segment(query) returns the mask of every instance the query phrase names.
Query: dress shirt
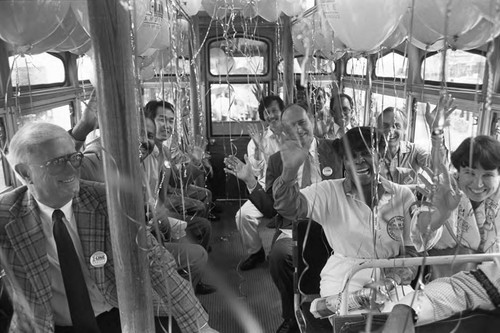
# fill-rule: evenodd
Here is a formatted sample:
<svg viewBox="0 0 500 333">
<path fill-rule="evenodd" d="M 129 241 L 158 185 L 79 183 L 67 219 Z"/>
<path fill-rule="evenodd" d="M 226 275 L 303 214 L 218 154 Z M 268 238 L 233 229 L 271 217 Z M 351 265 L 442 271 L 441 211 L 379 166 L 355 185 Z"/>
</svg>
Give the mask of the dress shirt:
<svg viewBox="0 0 500 333">
<path fill-rule="evenodd" d="M 55 209 L 36 201 L 40 210 L 40 217 L 42 224 L 43 231 L 47 240 L 46 246 L 50 269 L 49 272 L 51 278 L 52 290 L 52 295 L 51 304 L 54 316 L 55 324 L 61 326 L 71 326 L 72 323 L 59 262 L 55 240 L 53 234 L 53 226 L 52 215 Z M 74 216 L 71 201 L 59 209 L 65 214 L 66 225 L 76 250 L 87 286 L 91 302 L 95 315 L 111 310 L 112 306 L 108 304 L 103 296 L 90 276 L 85 260 L 81 243 L 77 229 L 77 225 Z"/>
</svg>

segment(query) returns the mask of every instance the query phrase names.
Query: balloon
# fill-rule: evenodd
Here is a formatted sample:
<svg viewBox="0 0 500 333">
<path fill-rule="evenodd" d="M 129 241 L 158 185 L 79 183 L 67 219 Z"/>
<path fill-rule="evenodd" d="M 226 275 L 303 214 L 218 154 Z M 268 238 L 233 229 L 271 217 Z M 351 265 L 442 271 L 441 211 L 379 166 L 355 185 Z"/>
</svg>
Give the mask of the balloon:
<svg viewBox="0 0 500 333">
<path fill-rule="evenodd" d="M 279 17 L 281 12 L 277 4 L 277 0 L 257 0 L 256 7 L 258 15 L 265 19 L 267 21 L 271 22 L 275 22 L 277 21 Z"/>
<path fill-rule="evenodd" d="M 161 0 L 150 0 L 150 7 L 146 13 L 144 21 L 139 27 L 136 32 L 136 52 L 138 55 L 142 55 L 151 47 L 159 33 L 160 33 L 162 22 L 164 19 L 165 14 L 164 9 L 164 5 Z"/>
<path fill-rule="evenodd" d="M 411 26 L 412 12 L 408 11 L 401 21 L 403 28 L 408 31 L 409 37 L 409 41 L 415 46 L 419 48 L 428 52 L 438 51 L 444 47 L 444 41 L 443 37 L 425 25 L 417 15 L 413 15 L 413 26 Z"/>
<path fill-rule="evenodd" d="M 445 30 L 447 30 L 447 36 L 459 36 L 468 31 L 479 22 L 480 18 L 478 7 L 473 6 L 470 0 L 455 0 L 451 1 L 435 0 L 419 0 L 414 2 L 414 15 L 418 17 L 426 26 L 437 33 L 441 37 L 445 37 Z M 447 19 L 446 14 L 448 9 L 450 13 Z M 447 29 L 445 29 L 445 24 L 447 24 Z"/>
<path fill-rule="evenodd" d="M 76 15 L 77 20 L 81 24 L 83 28 L 89 35 L 91 34 L 90 29 L 89 19 L 88 4 L 88 0 L 71 0 L 71 7 Z M 145 17 L 147 11 L 150 6 L 150 0 L 137 0 L 131 2 L 135 5 L 133 9 L 135 12 L 134 21 L 135 27 L 141 26 L 144 21 Z"/>
<path fill-rule="evenodd" d="M 162 69 L 167 67 L 170 62 L 173 58 L 172 50 L 169 48 L 165 48 L 167 49 L 159 50 L 153 65 L 157 72 L 160 72 Z"/>
<path fill-rule="evenodd" d="M 476 7 L 479 11 L 482 16 L 488 20 L 498 25 L 500 24 L 500 0 L 471 0 L 472 5 Z"/>
<path fill-rule="evenodd" d="M 75 20 L 73 21 L 77 24 L 75 26 L 64 41 L 51 50 L 58 52 L 70 51 L 81 47 L 89 41 L 90 41 L 90 37 L 81 25 Z M 67 14 L 72 13 L 72 10 L 70 9 Z M 74 17 L 74 13 L 72 16 Z"/>
<path fill-rule="evenodd" d="M 47 37 L 31 46 L 30 48 L 24 51 L 24 53 L 35 54 L 43 53 L 56 47 L 67 40 L 78 24 L 74 13 L 69 9 L 64 19 L 54 32 L 53 32 Z"/>
<path fill-rule="evenodd" d="M 479 23 L 470 30 L 462 35 L 453 39 L 448 41 L 450 45 L 453 49 L 468 50 L 477 48 L 482 46 L 500 34 L 500 28 L 490 21 L 485 18 L 483 18 Z"/>
<path fill-rule="evenodd" d="M 256 3 L 252 0 L 242 0 L 240 1 L 241 5 L 241 9 L 240 10 L 243 17 L 248 18 L 253 18 L 257 16 L 257 10 L 255 4 Z"/>
<path fill-rule="evenodd" d="M 90 35 L 90 27 L 89 20 L 88 5 L 87 0 L 73 0 L 71 3 L 71 8 L 75 14 L 78 21 L 82 26 L 85 31 Z"/>
<path fill-rule="evenodd" d="M 140 75 L 142 80 L 148 80 L 152 79 L 155 75 L 155 71 L 152 65 L 148 67 L 144 68 L 140 70 Z"/>
<path fill-rule="evenodd" d="M 201 4 L 202 4 L 203 9 L 207 12 L 209 16 L 215 19 L 221 19 L 225 17 L 229 12 L 225 0 L 202 0 Z"/>
<path fill-rule="evenodd" d="M 19 47 L 29 47 L 47 37 L 57 29 L 64 19 L 69 9 L 69 1 L 37 0 L 2 0 L 0 3 L 0 38 L 7 42 Z"/>
<path fill-rule="evenodd" d="M 407 33 L 406 29 L 402 23 L 400 23 L 394 32 L 382 43 L 382 47 L 388 49 L 392 49 L 398 46 L 405 41 L 407 37 Z"/>
<path fill-rule="evenodd" d="M 192 16 L 196 15 L 201 8 L 201 0 L 180 0 L 180 4 L 182 8 L 183 8 L 187 15 Z"/>
<path fill-rule="evenodd" d="M 296 16 L 303 12 L 304 12 L 304 1 L 302 0 L 277 0 L 278 9 L 280 10 L 288 16 Z"/>
<path fill-rule="evenodd" d="M 79 55 L 81 55 L 85 54 L 90 50 L 92 46 L 92 42 L 90 38 L 89 39 L 86 43 L 81 46 L 74 49 L 69 50 L 69 52 Z"/>
<path fill-rule="evenodd" d="M 159 50 L 155 50 L 155 51 L 152 55 L 148 56 L 140 56 L 139 59 L 139 68 L 142 68 L 140 69 L 147 67 L 151 65 L 156 61 L 160 51 Z"/>
<path fill-rule="evenodd" d="M 409 0 L 320 0 L 320 7 L 338 38 L 349 48 L 356 51 L 365 51 L 372 50 L 380 46 L 396 28 L 409 5 Z"/>
<path fill-rule="evenodd" d="M 171 42 L 171 37 L 172 31 L 170 21 L 164 17 L 162 21 L 161 22 L 160 30 L 153 42 L 151 46 L 151 48 L 156 49 L 163 49 L 169 46 Z"/>
</svg>

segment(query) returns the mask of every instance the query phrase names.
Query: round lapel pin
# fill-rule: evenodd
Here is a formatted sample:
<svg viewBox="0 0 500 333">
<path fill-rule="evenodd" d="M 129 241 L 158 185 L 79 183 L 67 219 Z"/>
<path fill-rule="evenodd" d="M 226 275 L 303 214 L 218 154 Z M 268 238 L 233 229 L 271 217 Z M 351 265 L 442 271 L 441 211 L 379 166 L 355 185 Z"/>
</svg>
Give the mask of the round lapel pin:
<svg viewBox="0 0 500 333">
<path fill-rule="evenodd" d="M 332 168 L 327 166 L 328 167 L 324 167 L 322 171 L 322 174 L 327 177 L 331 176 L 333 173 L 333 172 Z"/>
<path fill-rule="evenodd" d="M 102 267 L 106 264 L 107 260 L 107 256 L 104 252 L 100 251 L 96 251 L 90 258 L 90 262 L 93 267 L 98 267 L 96 268 Z"/>
</svg>

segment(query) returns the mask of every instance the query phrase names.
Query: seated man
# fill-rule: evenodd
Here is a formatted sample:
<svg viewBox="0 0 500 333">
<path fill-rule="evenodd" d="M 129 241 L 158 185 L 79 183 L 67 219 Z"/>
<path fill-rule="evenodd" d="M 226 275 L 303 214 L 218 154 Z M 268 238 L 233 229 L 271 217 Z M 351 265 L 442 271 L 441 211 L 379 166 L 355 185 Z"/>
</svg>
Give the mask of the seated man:
<svg viewBox="0 0 500 333">
<path fill-rule="evenodd" d="M 319 182 L 300 190 L 297 181 L 297 171 L 307 158 L 309 150 L 291 136 L 282 146 L 280 152 L 283 165 L 283 173 L 273 184 L 274 206 L 283 217 L 293 220 L 300 218 L 310 218 L 322 225 L 329 244 L 334 252 L 321 272 L 320 293 L 322 297 L 338 295 L 343 289 L 343 281 L 346 274 L 352 267 L 364 259 L 397 257 L 415 253 L 410 238 L 410 206 L 414 200 L 414 196 L 408 188 L 377 177 L 377 171 L 379 152 L 384 152 L 385 142 L 380 134 L 375 129 L 367 127 L 356 127 L 349 130 L 342 139 L 341 154 L 345 166 L 346 178 Z M 409 284 L 413 278 L 414 270 L 408 269 L 386 269 L 385 274 L 399 284 Z M 376 273 L 371 268 L 357 273 L 350 284 L 350 292 L 364 288 Z"/>
<path fill-rule="evenodd" d="M 181 153 L 178 147 L 179 143 L 173 143 L 173 137 L 175 121 L 174 107 L 171 103 L 153 100 L 147 103 L 145 107 L 145 113 L 146 117 L 154 121 L 156 126 L 156 149 L 154 150 L 148 163 L 152 164 L 151 170 L 157 175 L 152 177 L 161 181 L 157 185 L 161 190 L 159 199 L 171 210 L 183 215 L 184 214 L 195 216 L 208 217 L 210 205 L 212 204 L 212 193 L 207 189 L 185 183 L 186 177 L 182 177 L 182 173 L 179 169 L 187 166 L 190 162 L 185 159 L 185 154 Z M 180 181 L 184 182 L 182 188 Z M 190 156 L 191 160 L 196 157 Z"/>
<path fill-rule="evenodd" d="M 297 171 L 297 178 L 302 187 L 327 179 L 340 178 L 343 172 L 342 161 L 338 154 L 339 150 L 338 141 L 334 142 L 327 140 L 314 138 L 313 133 L 312 114 L 299 105 L 293 104 L 284 109 L 281 116 L 282 127 L 289 136 L 296 137 L 303 147 L 308 147 L 310 154 L 310 161 L 301 165 Z M 271 276 L 280 293 L 282 304 L 282 315 L 284 320 L 277 332 L 299 332 L 295 319 L 293 305 L 293 260 L 292 256 L 291 221 L 285 220 L 280 223 L 283 232 L 279 231 L 277 238 L 272 247 L 269 255 Z M 250 166 L 231 156 L 226 160 L 227 171 L 235 175 L 244 181 L 251 190 L 250 197 L 251 202 L 266 216 L 274 216 L 276 212 L 273 207 L 272 187 L 274 182 L 283 170 L 283 166 L 279 151 L 270 157 L 266 173 L 266 189 L 262 188 L 252 175 Z M 258 238 L 257 228 L 255 228 L 256 237 Z"/>
<path fill-rule="evenodd" d="M 260 119 L 265 124 L 269 124 L 269 127 L 265 130 L 263 134 L 259 133 L 257 128 L 248 128 L 252 139 L 249 143 L 247 149 L 248 165 L 251 166 L 253 173 L 247 176 L 258 182 L 260 186 L 265 187 L 265 172 L 269 157 L 273 154 L 278 151 L 278 144 L 274 133 L 277 129 L 281 113 L 284 108 L 283 102 L 279 96 L 267 96 L 260 102 L 258 110 Z M 270 218 L 273 217 L 264 214 L 248 199 L 237 212 L 235 218 L 237 228 L 241 236 L 243 247 L 249 256 L 238 267 L 243 271 L 249 270 L 255 268 L 258 263 L 265 261 L 265 255 L 257 229 L 263 216 Z M 229 163 L 229 158 L 224 161 Z M 253 190 L 254 186 L 248 190 Z"/>
<path fill-rule="evenodd" d="M 146 168 L 148 166 L 143 162 L 150 154 L 154 146 L 154 137 L 156 129 L 153 121 L 147 118 L 143 118 L 145 126 L 141 126 L 139 154 L 142 170 L 143 189 L 148 212 L 148 216 L 161 223 L 160 228 L 164 235 L 170 234 L 170 222 L 177 221 L 182 224 L 185 218 L 186 224 L 185 231 L 189 241 L 171 242 L 170 236 L 163 245 L 172 253 L 179 265 L 179 270 L 184 277 L 188 277 L 186 272 L 190 271 L 193 285 L 197 294 L 208 294 L 214 292 L 215 288 L 200 281 L 208 259 L 207 249 L 209 245 L 211 234 L 211 225 L 209 221 L 201 217 L 182 216 L 167 209 L 161 204 L 157 205 L 156 196 L 150 186 L 150 174 Z M 102 155 L 103 151 L 99 139 L 90 144 L 84 152 L 85 158 L 83 161 L 81 169 L 81 179 L 101 182 L 105 181 Z M 76 125 L 77 133 L 81 137 L 85 137 L 79 131 Z"/>
<path fill-rule="evenodd" d="M 107 209 L 105 188 L 102 184 L 81 181 L 79 176 L 82 154 L 75 151 L 75 143 L 69 134 L 59 126 L 45 123 L 26 124 L 12 137 L 8 158 L 11 166 L 24 185 L 0 196 L 0 245 L 3 251 L 2 267 L 7 273 L 6 286 L 14 302 L 14 313 L 10 328 L 17 332 L 51 332 L 72 329 L 84 332 L 120 332 L 118 299 Z M 177 273 L 174 258 L 148 234 L 151 282 L 156 294 L 164 304 L 173 304 L 170 310 L 159 304 L 154 308 L 162 316 L 173 314 L 183 332 L 215 332 L 208 325 L 208 316 L 194 294 L 190 284 Z M 104 250 L 107 258 L 103 265 L 90 265 L 90 260 L 97 248 Z M 170 286 L 167 293 L 165 282 Z"/>
</svg>

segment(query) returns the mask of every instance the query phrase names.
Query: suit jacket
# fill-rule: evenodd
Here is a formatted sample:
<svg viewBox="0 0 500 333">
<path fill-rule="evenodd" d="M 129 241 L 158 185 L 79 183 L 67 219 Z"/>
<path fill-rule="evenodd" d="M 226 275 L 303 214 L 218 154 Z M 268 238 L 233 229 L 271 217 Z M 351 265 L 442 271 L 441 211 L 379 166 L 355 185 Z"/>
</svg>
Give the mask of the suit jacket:
<svg viewBox="0 0 500 333">
<path fill-rule="evenodd" d="M 274 181 L 281 175 L 283 167 L 280 152 L 277 152 L 269 157 L 268 166 L 266 172 L 266 189 L 264 189 L 259 185 L 253 190 L 249 197 L 249 199 L 261 212 L 265 217 L 274 217 L 277 213 L 273 206 L 274 202 L 272 188 Z M 341 143 L 339 139 L 334 140 L 318 139 L 317 151 L 320 164 L 320 172 L 323 180 L 330 179 L 343 178 L 343 163 L 339 153 Z"/>
<path fill-rule="evenodd" d="M 52 296 L 51 283 L 49 276 L 49 263 L 46 251 L 46 240 L 43 232 L 37 203 L 25 185 L 0 196 L 0 226 L 1 266 L 5 269 L 7 277 L 6 286 L 13 300 L 14 312 L 10 329 L 14 332 L 54 332 L 54 322 L 50 301 Z M 74 197 L 72 206 L 88 270 L 100 291 L 110 305 L 118 308 L 118 302 L 105 191 L 104 184 L 81 181 L 79 194 Z M 188 282 L 177 274 L 175 260 L 164 248 L 155 243 L 154 238 L 148 235 L 151 280 L 155 293 L 155 312 L 160 306 L 160 315 L 168 314 L 165 305 L 171 296 L 173 305 L 172 312 L 183 332 L 197 332 L 198 322 L 203 323 L 208 322 L 208 316 L 196 298 Z M 97 251 L 104 251 L 109 259 L 103 267 L 97 268 L 90 265 L 90 256 Z"/>
</svg>

